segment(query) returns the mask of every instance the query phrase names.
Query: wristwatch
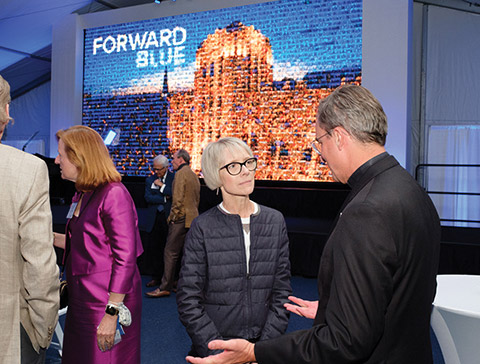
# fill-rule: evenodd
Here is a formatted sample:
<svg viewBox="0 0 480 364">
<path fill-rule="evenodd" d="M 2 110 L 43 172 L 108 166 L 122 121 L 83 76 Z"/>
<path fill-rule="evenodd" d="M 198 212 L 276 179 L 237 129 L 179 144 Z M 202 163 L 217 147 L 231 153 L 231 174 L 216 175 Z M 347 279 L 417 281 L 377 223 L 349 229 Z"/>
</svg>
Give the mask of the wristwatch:
<svg viewBox="0 0 480 364">
<path fill-rule="evenodd" d="M 109 304 L 106 306 L 105 313 L 112 316 L 115 316 L 119 314 L 119 308 L 113 305 Z"/>
</svg>

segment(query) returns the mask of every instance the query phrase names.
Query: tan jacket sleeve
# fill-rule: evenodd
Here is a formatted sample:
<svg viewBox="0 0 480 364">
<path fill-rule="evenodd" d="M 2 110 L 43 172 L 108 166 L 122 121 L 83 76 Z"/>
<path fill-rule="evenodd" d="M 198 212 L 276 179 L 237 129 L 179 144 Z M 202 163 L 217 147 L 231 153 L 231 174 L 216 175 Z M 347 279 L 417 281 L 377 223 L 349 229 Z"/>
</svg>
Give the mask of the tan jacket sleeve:
<svg viewBox="0 0 480 364">
<path fill-rule="evenodd" d="M 30 188 L 25 203 L 21 206 L 18 223 L 19 225 L 20 253 L 23 260 L 21 276 L 21 321 L 30 338 L 35 349 L 48 347 L 51 340 L 58 317 L 59 301 L 59 275 L 53 243 L 52 220 L 49 199 L 49 183 L 47 167 L 42 160 L 34 165 L 33 181 L 25 185 Z"/>
<path fill-rule="evenodd" d="M 198 209 L 200 197 L 200 183 L 197 175 L 191 170 L 189 166 L 185 166 L 176 173 L 174 178 L 172 190 L 172 205 L 170 214 L 168 218 L 168 222 L 175 222 L 184 219 L 186 228 L 190 228 L 191 223 L 194 218 L 198 216 Z"/>
<path fill-rule="evenodd" d="M 170 214 L 168 218 L 168 223 L 177 221 L 185 217 L 185 210 L 184 206 L 185 190 L 186 187 L 185 182 L 185 176 L 182 170 L 179 170 L 175 175 L 172 186 L 172 204 Z"/>
</svg>

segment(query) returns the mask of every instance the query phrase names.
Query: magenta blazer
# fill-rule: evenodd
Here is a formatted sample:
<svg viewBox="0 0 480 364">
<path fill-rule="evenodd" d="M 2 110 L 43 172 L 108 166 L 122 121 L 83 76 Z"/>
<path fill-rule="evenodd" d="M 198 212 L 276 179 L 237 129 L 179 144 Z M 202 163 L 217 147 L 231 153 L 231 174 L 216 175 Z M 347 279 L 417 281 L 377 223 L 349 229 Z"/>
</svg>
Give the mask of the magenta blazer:
<svg viewBox="0 0 480 364">
<path fill-rule="evenodd" d="M 74 236 L 70 236 L 68 228 L 69 220 L 67 224 L 67 248 L 64 259 L 69 249 L 71 267 L 68 268 L 73 276 L 112 271 L 109 286 L 109 292 L 129 294 L 132 289 L 132 281 L 137 269 L 137 257 L 142 254 L 143 249 L 138 228 L 138 219 L 134 203 L 128 191 L 122 183 L 115 182 L 98 187 L 93 191 L 85 193 L 76 225 L 77 227 Z M 82 227 L 79 232 L 78 226 Z"/>
</svg>

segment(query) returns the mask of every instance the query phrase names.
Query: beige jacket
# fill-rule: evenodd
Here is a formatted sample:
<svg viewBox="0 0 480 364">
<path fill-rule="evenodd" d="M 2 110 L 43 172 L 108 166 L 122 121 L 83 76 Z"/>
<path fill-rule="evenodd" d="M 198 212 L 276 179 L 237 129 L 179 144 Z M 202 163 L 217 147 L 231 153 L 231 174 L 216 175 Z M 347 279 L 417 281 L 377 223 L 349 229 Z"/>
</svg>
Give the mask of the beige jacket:
<svg viewBox="0 0 480 364">
<path fill-rule="evenodd" d="M 40 347 L 46 348 L 50 343 L 58 317 L 59 302 L 59 275 L 53 244 L 52 222 L 49 198 L 49 182 L 46 164 L 38 158 L 14 148 L 0 144 L 0 297 L 0 363 L 20 363 L 20 322 L 30 337 L 34 348 L 38 351 Z"/>
<path fill-rule="evenodd" d="M 194 218 L 198 216 L 198 209 L 200 198 L 200 183 L 198 177 L 191 169 L 188 165 L 183 165 L 175 174 L 172 187 L 172 205 L 170 214 L 168 218 L 168 222 L 174 222 L 185 219 L 185 227 L 189 228 Z"/>
</svg>

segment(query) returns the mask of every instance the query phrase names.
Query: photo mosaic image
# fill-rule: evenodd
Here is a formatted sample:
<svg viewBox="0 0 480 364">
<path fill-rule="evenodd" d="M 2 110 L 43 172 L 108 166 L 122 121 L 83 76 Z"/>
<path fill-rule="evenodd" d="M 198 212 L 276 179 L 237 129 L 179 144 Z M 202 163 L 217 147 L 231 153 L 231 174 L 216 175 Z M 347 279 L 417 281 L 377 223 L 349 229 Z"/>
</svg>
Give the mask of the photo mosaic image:
<svg viewBox="0 0 480 364">
<path fill-rule="evenodd" d="M 362 24 L 362 0 L 280 0 L 261 4 L 229 8 L 95 28 L 85 29 L 83 123 L 96 129 L 105 139 L 110 132 L 109 149 L 120 173 L 127 175 L 148 176 L 151 172 L 151 160 L 158 154 L 170 155 L 182 147 L 192 154 L 192 169 L 199 173 L 202 149 L 210 142 L 225 136 L 235 136 L 249 144 L 258 160 L 256 178 L 264 180 L 331 181 L 328 166 L 322 164 L 310 145 L 315 135 L 315 111 L 320 100 L 344 83 L 361 84 Z"/>
</svg>

